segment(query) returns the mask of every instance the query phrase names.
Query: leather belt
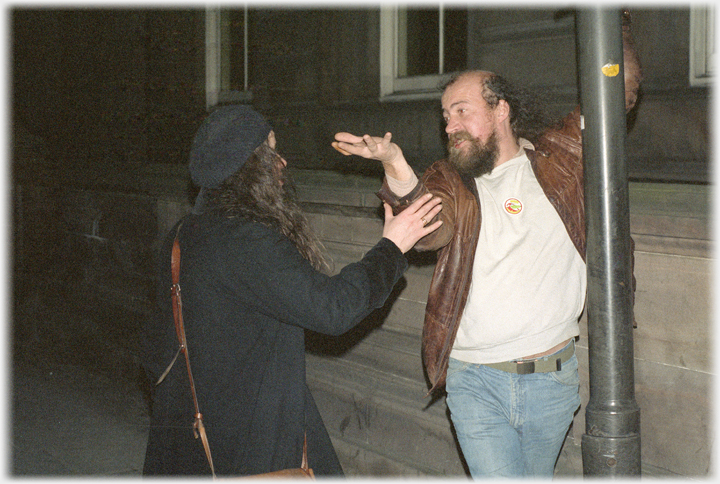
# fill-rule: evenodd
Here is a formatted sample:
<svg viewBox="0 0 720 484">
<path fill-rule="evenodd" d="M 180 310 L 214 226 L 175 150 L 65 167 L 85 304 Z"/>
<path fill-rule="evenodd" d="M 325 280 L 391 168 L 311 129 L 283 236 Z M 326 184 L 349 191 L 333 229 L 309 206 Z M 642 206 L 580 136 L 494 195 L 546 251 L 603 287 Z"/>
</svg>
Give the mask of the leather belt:
<svg viewBox="0 0 720 484">
<path fill-rule="evenodd" d="M 575 346 L 574 340 L 558 353 L 533 360 L 517 360 L 488 364 L 483 365 L 496 369 L 508 372 L 522 375 L 536 373 L 545 373 L 559 371 L 562 369 L 562 364 L 569 360 L 575 354 Z"/>
</svg>

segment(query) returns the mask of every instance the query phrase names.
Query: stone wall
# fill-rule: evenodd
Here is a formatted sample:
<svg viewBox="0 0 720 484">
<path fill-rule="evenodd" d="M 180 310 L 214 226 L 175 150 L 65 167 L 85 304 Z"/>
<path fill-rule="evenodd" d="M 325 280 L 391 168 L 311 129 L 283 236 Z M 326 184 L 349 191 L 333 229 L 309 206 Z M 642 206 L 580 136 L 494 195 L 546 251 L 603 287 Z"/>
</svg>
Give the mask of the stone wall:
<svg viewBox="0 0 720 484">
<path fill-rule="evenodd" d="M 637 285 L 635 312 L 638 328 L 634 330 L 636 399 L 640 407 L 643 475 L 650 476 L 670 476 L 703 477 L 709 474 L 713 449 L 712 394 L 712 322 L 711 291 L 713 261 L 708 210 L 713 196 L 708 186 L 673 184 L 630 183 L 631 232 L 636 243 L 635 262 Z M 386 309 L 364 327 L 364 338 L 338 356 L 309 356 L 309 372 L 314 391 L 318 392 L 324 418 L 350 472 L 407 475 L 459 475 L 463 470 L 442 399 L 429 406 L 419 353 L 424 306 L 432 270 L 432 260 L 411 255 L 412 265 Z M 378 217 L 355 220 L 341 213 L 331 214 L 313 214 L 314 223 L 341 264 L 353 260 L 380 237 L 382 223 Z M 564 447 L 557 469 L 557 475 L 582 476 L 581 437 L 585 433 L 584 408 L 588 401 L 587 320 L 583 316 L 577 352 L 580 362 L 582 407 Z M 344 205 L 356 200 L 377 207 L 371 192 L 379 186 L 379 179 L 325 174 L 322 185 L 344 187 L 332 194 L 325 188 L 316 195 L 311 172 L 301 185 L 304 197 Z"/>
</svg>

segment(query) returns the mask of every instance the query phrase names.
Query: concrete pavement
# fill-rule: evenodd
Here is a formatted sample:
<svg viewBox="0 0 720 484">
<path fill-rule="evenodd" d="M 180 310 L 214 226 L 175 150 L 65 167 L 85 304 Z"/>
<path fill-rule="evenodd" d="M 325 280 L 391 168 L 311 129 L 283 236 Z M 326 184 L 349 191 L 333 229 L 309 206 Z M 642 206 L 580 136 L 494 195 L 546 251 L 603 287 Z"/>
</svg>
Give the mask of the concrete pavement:
<svg viewBox="0 0 720 484">
<path fill-rule="evenodd" d="M 135 477 L 141 475 L 147 437 L 148 409 L 136 375 L 90 370 L 87 366 L 39 360 L 35 357 L 34 361 L 15 361 L 12 370 L 12 382 L 7 388 L 13 395 L 5 401 L 12 402 L 7 414 L 12 431 L 12 438 L 7 450 L 10 454 L 7 473 L 11 476 L 38 477 L 93 477 Z"/>
</svg>

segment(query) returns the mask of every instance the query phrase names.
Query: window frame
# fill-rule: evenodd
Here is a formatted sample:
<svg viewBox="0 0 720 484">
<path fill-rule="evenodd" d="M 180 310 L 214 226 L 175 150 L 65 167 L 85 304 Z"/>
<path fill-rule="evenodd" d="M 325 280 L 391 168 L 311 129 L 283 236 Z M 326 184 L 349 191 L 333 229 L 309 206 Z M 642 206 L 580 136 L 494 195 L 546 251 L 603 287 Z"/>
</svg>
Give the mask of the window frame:
<svg viewBox="0 0 720 484">
<path fill-rule="evenodd" d="M 208 111 L 221 104 L 240 103 L 249 103 L 252 99 L 252 93 L 248 88 L 248 40 L 249 36 L 248 13 L 248 5 L 244 3 L 245 19 L 244 33 L 245 37 L 244 55 L 245 71 L 244 89 L 240 91 L 234 90 L 223 90 L 222 85 L 222 79 L 227 73 L 223 72 L 223 29 L 221 12 L 222 8 L 218 5 L 206 7 L 205 14 L 205 73 L 206 107 Z"/>
<path fill-rule="evenodd" d="M 690 25 L 689 80 L 690 86 L 695 87 L 708 86 L 714 81 L 715 57 L 715 12 L 713 6 L 690 7 Z"/>
<path fill-rule="evenodd" d="M 399 62 L 399 54 L 400 46 L 398 41 L 399 5 L 381 5 L 380 10 L 380 101 L 401 101 L 419 99 L 439 99 L 441 95 L 438 86 L 450 73 L 404 77 L 397 77 Z M 439 3 L 440 15 L 440 30 L 444 24 L 443 5 Z M 443 56 L 442 36 L 440 34 L 440 69 L 443 69 L 442 54 Z"/>
</svg>

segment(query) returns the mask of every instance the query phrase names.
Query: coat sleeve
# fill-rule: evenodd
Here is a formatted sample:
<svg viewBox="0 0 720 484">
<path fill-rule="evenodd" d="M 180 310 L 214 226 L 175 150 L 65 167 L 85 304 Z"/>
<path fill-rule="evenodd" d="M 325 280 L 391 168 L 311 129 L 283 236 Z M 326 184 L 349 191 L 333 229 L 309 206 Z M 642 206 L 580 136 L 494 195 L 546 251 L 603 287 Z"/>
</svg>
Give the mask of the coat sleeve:
<svg viewBox="0 0 720 484">
<path fill-rule="evenodd" d="M 215 260 L 226 284 L 234 290 L 236 298 L 246 307 L 287 324 L 298 326 L 324 334 L 337 335 L 344 333 L 360 322 L 371 312 L 384 304 L 397 281 L 401 278 L 407 267 L 407 261 L 398 247 L 391 241 L 383 238 L 358 261 L 347 265 L 336 275 L 330 276 L 315 270 L 307 260 L 302 257 L 291 241 L 277 231 L 258 224 L 248 224 L 221 253 Z"/>
<path fill-rule="evenodd" d="M 391 192 L 386 179 L 377 194 L 381 200 L 391 206 L 395 215 L 402 211 L 419 198 L 428 193 L 432 194 L 441 199 L 443 209 L 428 223 L 430 224 L 438 220 L 444 221 L 441 227 L 418 241 L 414 247 L 417 250 L 424 251 L 437 250 L 448 244 L 454 235 L 458 207 L 462 205 L 458 202 L 461 195 L 463 184 L 457 172 L 447 169 L 447 161 L 441 160 L 432 164 L 425 172 L 414 189 L 404 197 L 398 197 Z"/>
</svg>

